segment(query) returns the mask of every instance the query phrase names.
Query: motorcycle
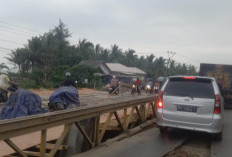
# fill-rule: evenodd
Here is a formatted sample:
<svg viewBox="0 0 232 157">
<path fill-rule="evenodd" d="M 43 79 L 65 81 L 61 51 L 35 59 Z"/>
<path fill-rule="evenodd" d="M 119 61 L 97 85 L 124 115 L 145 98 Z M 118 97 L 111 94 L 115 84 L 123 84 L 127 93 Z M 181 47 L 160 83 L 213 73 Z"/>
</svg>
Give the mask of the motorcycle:
<svg viewBox="0 0 232 157">
<path fill-rule="evenodd" d="M 147 84 L 145 88 L 146 93 L 153 93 L 152 85 L 148 84 Z"/>
<path fill-rule="evenodd" d="M 119 93 L 119 84 L 118 83 L 114 86 L 110 85 L 109 90 L 109 94 L 112 94 L 114 91 L 114 94 L 118 95 Z"/>
<path fill-rule="evenodd" d="M 141 91 L 138 85 L 133 84 L 131 90 L 131 95 L 133 95 L 137 92 L 140 96 L 141 92 Z"/>
<path fill-rule="evenodd" d="M 157 94 L 159 93 L 159 87 L 158 86 L 154 86 L 154 93 Z"/>
</svg>

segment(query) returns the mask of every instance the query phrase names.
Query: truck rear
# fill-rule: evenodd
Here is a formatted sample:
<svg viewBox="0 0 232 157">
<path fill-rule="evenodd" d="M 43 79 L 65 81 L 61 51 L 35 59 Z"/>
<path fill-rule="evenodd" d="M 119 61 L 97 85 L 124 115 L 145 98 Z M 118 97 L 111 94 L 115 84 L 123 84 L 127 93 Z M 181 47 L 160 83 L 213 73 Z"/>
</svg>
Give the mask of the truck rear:
<svg viewBox="0 0 232 157">
<path fill-rule="evenodd" d="M 219 87 L 222 95 L 223 95 L 225 103 L 225 108 L 232 108 L 232 72 L 232 65 L 214 64 L 209 64 L 201 63 L 200 66 L 200 70 L 199 75 L 201 76 L 214 77 L 217 81 Z"/>
</svg>

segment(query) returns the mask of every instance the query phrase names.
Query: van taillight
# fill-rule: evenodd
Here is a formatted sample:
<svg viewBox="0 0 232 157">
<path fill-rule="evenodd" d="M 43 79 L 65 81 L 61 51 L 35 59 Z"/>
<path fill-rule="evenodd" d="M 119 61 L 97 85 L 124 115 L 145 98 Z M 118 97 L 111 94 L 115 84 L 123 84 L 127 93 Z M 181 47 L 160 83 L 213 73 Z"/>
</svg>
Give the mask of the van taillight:
<svg viewBox="0 0 232 157">
<path fill-rule="evenodd" d="M 190 76 L 186 76 L 188 77 L 184 77 L 184 79 L 189 79 L 192 80 L 197 78 Z"/>
<path fill-rule="evenodd" d="M 215 96 L 215 100 L 214 113 L 217 114 L 221 113 L 220 104 L 221 106 L 220 101 L 220 94 L 216 95 Z"/>
<path fill-rule="evenodd" d="M 163 108 L 163 92 L 161 90 L 159 93 L 158 104 L 158 108 Z"/>
</svg>

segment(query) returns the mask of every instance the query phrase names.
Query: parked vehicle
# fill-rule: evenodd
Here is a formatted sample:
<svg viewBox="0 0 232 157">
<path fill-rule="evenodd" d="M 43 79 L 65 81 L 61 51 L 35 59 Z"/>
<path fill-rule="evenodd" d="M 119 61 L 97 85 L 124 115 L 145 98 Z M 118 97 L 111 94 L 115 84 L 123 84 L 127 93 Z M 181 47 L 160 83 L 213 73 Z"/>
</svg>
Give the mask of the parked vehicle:
<svg viewBox="0 0 232 157">
<path fill-rule="evenodd" d="M 216 80 L 220 89 L 222 95 L 223 95 L 225 103 L 225 108 L 232 108 L 232 72 L 232 65 L 213 64 L 207 64 L 201 63 L 200 66 L 200 73 L 199 71 L 200 76 L 203 76 L 214 77 Z"/>
<path fill-rule="evenodd" d="M 132 84 L 131 91 L 131 95 L 135 95 L 133 94 L 138 93 L 139 96 L 141 93 L 140 87 L 138 85 Z"/>
<path fill-rule="evenodd" d="M 114 86 L 110 85 L 109 90 L 109 94 L 112 94 L 114 91 L 114 94 L 118 95 L 119 93 L 119 84 L 117 82 L 116 86 Z"/>
<path fill-rule="evenodd" d="M 218 86 L 215 79 L 211 77 L 204 77 L 196 76 L 198 77 L 186 76 L 174 76 L 168 78 L 159 93 L 159 98 L 157 108 L 157 124 L 160 128 L 162 134 L 168 127 L 205 132 L 212 134 L 216 139 L 221 140 L 222 136 L 223 117 L 224 109 L 224 100 L 221 94 Z"/>
</svg>

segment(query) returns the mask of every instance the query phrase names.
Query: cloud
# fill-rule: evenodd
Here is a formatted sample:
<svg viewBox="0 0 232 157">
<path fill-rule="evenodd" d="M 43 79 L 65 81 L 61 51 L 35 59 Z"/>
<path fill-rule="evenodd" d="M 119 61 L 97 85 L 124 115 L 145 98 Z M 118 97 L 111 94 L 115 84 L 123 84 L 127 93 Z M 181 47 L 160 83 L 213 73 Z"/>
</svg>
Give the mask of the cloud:
<svg viewBox="0 0 232 157">
<path fill-rule="evenodd" d="M 94 43 L 98 43 L 106 47 L 110 47 L 110 45 L 115 43 L 124 49 L 132 48 L 141 53 L 155 53 L 164 52 L 171 50 L 183 55 L 193 58 L 201 62 L 205 56 L 207 62 L 228 63 L 232 62 L 227 58 L 232 58 L 231 51 L 232 32 L 231 28 L 232 22 L 230 19 L 232 2 L 228 0 L 224 0 L 220 1 L 216 0 L 146 0 L 143 1 L 139 0 L 100 0 L 96 1 L 84 0 L 43 0 L 37 1 L 23 0 L 19 1 L 13 0 L 9 0 L 1 3 L 0 10 L 0 19 L 9 23 L 35 29 L 41 32 L 46 32 L 58 24 L 59 17 L 66 24 L 72 34 L 72 40 L 77 42 L 80 38 L 85 38 Z M 1 38 L 12 40 L 15 42 L 20 41 L 26 43 L 31 36 L 24 37 L 15 34 L 15 37 L 8 32 L 2 32 L 0 27 Z M 19 45 L 10 44 L 6 45 L 6 43 L 0 42 L 0 45 L 11 48 L 15 48 Z M 192 65 L 197 63 L 189 61 Z"/>
</svg>

